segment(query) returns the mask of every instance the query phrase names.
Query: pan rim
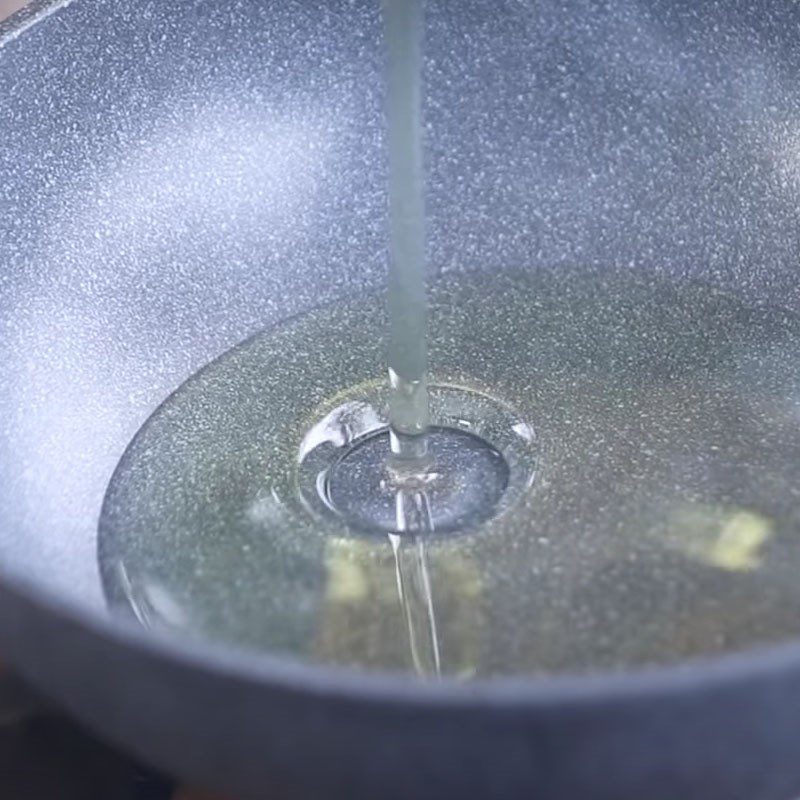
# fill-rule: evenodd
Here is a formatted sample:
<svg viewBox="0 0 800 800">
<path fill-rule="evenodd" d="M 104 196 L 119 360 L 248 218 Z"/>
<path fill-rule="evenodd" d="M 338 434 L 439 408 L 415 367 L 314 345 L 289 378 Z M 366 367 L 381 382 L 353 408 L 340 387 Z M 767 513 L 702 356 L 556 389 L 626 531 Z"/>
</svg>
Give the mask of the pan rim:
<svg viewBox="0 0 800 800">
<path fill-rule="evenodd" d="M 69 5 L 74 0 L 29 0 L 27 4 L 23 6 L 4 20 L 0 20 L 0 48 L 14 39 L 26 30 L 62 7 Z"/>
</svg>

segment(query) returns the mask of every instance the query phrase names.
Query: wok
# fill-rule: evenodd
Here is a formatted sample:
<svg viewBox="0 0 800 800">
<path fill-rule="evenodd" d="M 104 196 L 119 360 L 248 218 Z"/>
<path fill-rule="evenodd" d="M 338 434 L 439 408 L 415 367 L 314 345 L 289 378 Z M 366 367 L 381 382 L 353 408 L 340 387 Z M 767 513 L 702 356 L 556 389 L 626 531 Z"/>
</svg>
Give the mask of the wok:
<svg viewBox="0 0 800 800">
<path fill-rule="evenodd" d="M 179 775 L 251 797 L 491 797 L 787 800 L 800 786 L 800 641 L 668 667 L 588 676 L 425 682 L 401 675 L 365 675 L 148 632 L 107 613 L 97 574 L 96 531 L 104 490 L 125 446 L 156 405 L 192 372 L 256 330 L 352 290 L 382 286 L 385 266 L 385 188 L 381 21 L 374 1 L 77 0 L 68 4 L 39 4 L 4 23 L 0 44 L 0 649 L 28 679 L 95 730 Z M 788 0 L 622 0 L 614 1 L 430 0 L 427 31 L 428 208 L 432 270 L 626 265 L 708 283 L 758 303 L 800 311 L 798 196 L 800 188 L 800 6 Z"/>
</svg>

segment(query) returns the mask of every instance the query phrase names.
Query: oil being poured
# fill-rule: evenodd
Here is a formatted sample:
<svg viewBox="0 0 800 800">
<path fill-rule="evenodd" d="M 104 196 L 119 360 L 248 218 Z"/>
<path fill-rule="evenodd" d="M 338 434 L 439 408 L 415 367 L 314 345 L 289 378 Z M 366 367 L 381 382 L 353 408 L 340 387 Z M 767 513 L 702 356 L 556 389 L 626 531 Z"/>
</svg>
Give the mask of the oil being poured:
<svg viewBox="0 0 800 800">
<path fill-rule="evenodd" d="M 323 515 L 326 507 L 348 525 L 373 534 L 387 533 L 394 554 L 398 596 L 407 623 L 409 650 L 415 670 L 421 674 L 440 674 L 441 664 L 433 601 L 425 551 L 426 539 L 436 532 L 462 530 L 493 516 L 508 485 L 509 471 L 503 451 L 475 432 L 442 424 L 431 430 L 427 367 L 427 314 L 421 126 L 423 0 L 383 0 L 388 58 L 388 127 L 391 260 L 388 285 L 388 427 L 353 438 L 341 456 L 326 451 L 330 464 L 315 464 L 306 491 Z M 460 390 L 452 387 L 449 392 L 458 404 Z M 309 475 L 308 463 L 301 470 Z"/>
<path fill-rule="evenodd" d="M 323 308 L 252 338 L 201 370 L 160 406 L 126 450 L 109 486 L 99 525 L 99 565 L 111 607 L 134 615 L 142 625 L 322 663 L 464 677 L 596 670 L 666 662 L 794 637 L 799 616 L 800 434 L 798 427 L 800 320 L 775 309 L 752 308 L 733 297 L 653 273 L 583 268 L 458 274 L 432 282 L 426 313 L 420 126 L 421 0 L 386 0 L 392 257 L 387 298 L 366 296 Z M 387 349 L 375 332 L 388 331 Z"/>
</svg>

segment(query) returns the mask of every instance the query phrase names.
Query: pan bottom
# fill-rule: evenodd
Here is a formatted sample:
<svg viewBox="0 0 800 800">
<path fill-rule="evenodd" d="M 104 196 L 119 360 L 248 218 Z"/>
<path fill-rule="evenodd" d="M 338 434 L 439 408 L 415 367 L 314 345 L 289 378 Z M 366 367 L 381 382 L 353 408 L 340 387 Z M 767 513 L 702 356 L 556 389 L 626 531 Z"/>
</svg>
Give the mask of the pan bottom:
<svg viewBox="0 0 800 800">
<path fill-rule="evenodd" d="M 384 312 L 380 299 L 365 296 L 320 309 L 250 339 L 203 369 L 163 403 L 133 440 L 109 486 L 99 526 L 99 565 L 110 606 L 135 615 L 143 625 L 323 663 L 463 676 L 588 671 L 668 662 L 792 638 L 800 618 L 800 489 L 800 319 L 779 309 L 755 307 L 699 284 L 633 272 L 572 270 L 444 277 L 432 287 L 430 360 L 436 425 L 463 438 L 482 477 L 461 498 L 469 512 L 423 538 L 397 540 L 389 502 L 367 512 L 350 473 L 343 478 L 341 453 L 354 446 L 369 481 L 385 435 Z"/>
</svg>

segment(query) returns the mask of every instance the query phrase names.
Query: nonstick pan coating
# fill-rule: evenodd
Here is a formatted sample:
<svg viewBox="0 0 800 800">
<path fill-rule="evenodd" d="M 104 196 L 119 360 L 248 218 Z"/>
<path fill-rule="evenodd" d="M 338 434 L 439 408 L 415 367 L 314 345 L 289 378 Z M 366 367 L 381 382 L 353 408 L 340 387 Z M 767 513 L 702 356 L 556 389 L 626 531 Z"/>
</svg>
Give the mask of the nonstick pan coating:
<svg viewBox="0 0 800 800">
<path fill-rule="evenodd" d="M 800 789 L 800 648 L 796 644 L 675 668 L 612 676 L 425 685 L 398 676 L 363 676 L 149 636 L 106 615 L 95 561 L 97 518 L 108 479 L 130 438 L 162 398 L 208 360 L 265 325 L 354 290 L 383 284 L 386 210 L 379 8 L 372 0 L 213 3 L 206 0 L 79 0 L 60 8 L 42 5 L 5 25 L 0 70 L 0 646 L 28 677 L 93 727 L 168 769 L 245 795 L 426 797 L 665 798 L 785 800 Z M 750 299 L 800 311 L 798 196 L 800 192 L 800 10 L 793 2 L 551 2 L 431 0 L 428 11 L 427 92 L 430 258 L 434 270 L 623 265 L 698 279 Z"/>
</svg>

